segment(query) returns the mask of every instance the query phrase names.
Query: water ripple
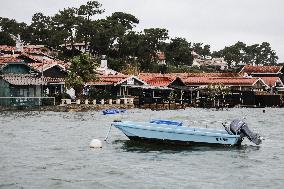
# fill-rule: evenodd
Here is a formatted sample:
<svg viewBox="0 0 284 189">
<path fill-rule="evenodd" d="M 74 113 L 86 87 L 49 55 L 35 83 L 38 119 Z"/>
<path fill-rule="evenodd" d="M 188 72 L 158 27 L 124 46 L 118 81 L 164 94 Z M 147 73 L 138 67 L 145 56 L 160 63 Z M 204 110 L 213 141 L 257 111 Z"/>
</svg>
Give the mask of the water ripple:
<svg viewBox="0 0 284 189">
<path fill-rule="evenodd" d="M 231 186 L 228 188 L 282 188 L 284 184 L 283 174 L 284 170 L 284 140 L 283 136 L 284 109 L 267 108 L 264 115 L 261 109 L 230 109 L 223 111 L 216 111 L 212 109 L 193 109 L 162 111 L 141 110 L 133 109 L 122 115 L 105 116 L 100 112 L 32 112 L 0 112 L 0 188 L 118 188 L 224 188 Z M 112 130 L 108 143 L 103 143 L 103 149 L 90 149 L 88 145 L 93 138 L 103 139 L 106 135 L 110 124 L 114 119 L 144 121 L 156 118 L 182 120 L 187 125 L 201 127 L 220 128 L 222 122 L 246 116 L 246 121 L 251 129 L 259 132 L 265 139 L 261 146 L 254 146 L 248 140 L 244 140 L 244 145 L 240 147 L 183 146 L 143 144 L 130 141 L 117 129 Z"/>
</svg>

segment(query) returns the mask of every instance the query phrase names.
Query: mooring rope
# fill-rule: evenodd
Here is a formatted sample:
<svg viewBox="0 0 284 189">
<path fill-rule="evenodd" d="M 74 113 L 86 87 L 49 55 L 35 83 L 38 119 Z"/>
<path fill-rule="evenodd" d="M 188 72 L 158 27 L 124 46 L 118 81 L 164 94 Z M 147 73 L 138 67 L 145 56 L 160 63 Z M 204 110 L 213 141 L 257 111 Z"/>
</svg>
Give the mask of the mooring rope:
<svg viewBox="0 0 284 189">
<path fill-rule="evenodd" d="M 107 142 L 107 140 L 109 136 L 112 126 L 112 123 L 109 128 L 108 132 L 104 140 L 105 141 Z"/>
</svg>

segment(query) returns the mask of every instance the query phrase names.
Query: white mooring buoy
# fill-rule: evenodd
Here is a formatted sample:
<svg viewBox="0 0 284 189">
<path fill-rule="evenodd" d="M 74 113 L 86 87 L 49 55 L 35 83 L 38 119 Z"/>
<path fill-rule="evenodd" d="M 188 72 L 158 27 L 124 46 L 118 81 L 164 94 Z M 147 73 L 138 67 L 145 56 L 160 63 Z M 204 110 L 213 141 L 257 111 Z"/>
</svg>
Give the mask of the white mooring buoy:
<svg viewBox="0 0 284 189">
<path fill-rule="evenodd" d="M 90 143 L 90 148 L 102 148 L 102 144 L 101 140 L 97 139 L 93 139 Z"/>
</svg>

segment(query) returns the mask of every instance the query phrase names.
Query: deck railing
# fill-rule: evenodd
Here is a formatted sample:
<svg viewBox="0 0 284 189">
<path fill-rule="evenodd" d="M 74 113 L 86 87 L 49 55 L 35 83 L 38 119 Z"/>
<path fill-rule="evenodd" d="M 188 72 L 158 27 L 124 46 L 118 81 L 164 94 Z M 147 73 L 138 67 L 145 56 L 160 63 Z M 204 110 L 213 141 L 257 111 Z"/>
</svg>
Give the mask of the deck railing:
<svg viewBox="0 0 284 189">
<path fill-rule="evenodd" d="M 46 106 L 55 105 L 55 97 L 0 97 L 0 106 Z"/>
</svg>

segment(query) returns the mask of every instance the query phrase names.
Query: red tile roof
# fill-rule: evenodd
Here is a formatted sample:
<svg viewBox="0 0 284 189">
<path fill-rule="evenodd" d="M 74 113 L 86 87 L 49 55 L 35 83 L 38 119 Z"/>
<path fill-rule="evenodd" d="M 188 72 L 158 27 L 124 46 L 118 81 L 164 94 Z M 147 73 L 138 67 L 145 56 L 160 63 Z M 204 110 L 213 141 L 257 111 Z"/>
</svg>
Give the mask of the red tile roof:
<svg viewBox="0 0 284 189">
<path fill-rule="evenodd" d="M 16 47 L 13 46 L 1 45 L 0 46 L 0 51 L 13 51 L 14 50 L 15 52 L 16 48 Z"/>
<path fill-rule="evenodd" d="M 189 75 L 187 76 L 192 77 L 240 77 L 240 74 L 238 73 L 189 73 Z"/>
<path fill-rule="evenodd" d="M 142 73 L 137 77 L 139 78 L 148 84 L 154 86 L 160 87 L 164 87 L 168 86 L 177 78 L 176 75 L 165 74 L 153 73 Z"/>
<path fill-rule="evenodd" d="M 140 73 L 139 76 L 162 76 L 165 74 L 157 73 Z"/>
<path fill-rule="evenodd" d="M 47 56 L 49 55 L 45 52 L 43 52 L 43 49 L 45 48 L 40 49 L 42 48 L 36 48 L 28 47 L 24 47 L 23 52 L 26 53 L 30 54 L 43 55 Z"/>
<path fill-rule="evenodd" d="M 43 61 L 43 58 L 39 58 L 38 56 L 34 56 L 27 53 L 21 53 L 20 57 L 25 57 L 34 61 L 34 62 L 38 62 L 39 63 Z"/>
<path fill-rule="evenodd" d="M 193 77 L 239 77 L 242 75 L 238 73 L 231 73 L 227 72 L 229 73 L 169 73 L 165 74 L 155 73 L 141 73 L 140 72 L 139 77 L 142 76 L 142 77 L 145 76 L 157 77 L 162 76 L 173 78 L 178 77 L 182 78 Z"/>
<path fill-rule="evenodd" d="M 276 74 L 281 71 L 282 67 L 283 66 L 257 66 L 248 65 L 244 66 L 240 72 L 241 73 L 246 73 L 250 75 L 250 74 L 255 73 L 271 73 Z"/>
<path fill-rule="evenodd" d="M 34 77 L 33 77 L 29 75 L 19 75 L 9 74 L 7 75 L 2 75 L 3 79 L 12 85 L 46 85 L 47 83 L 44 78 Z"/>
<path fill-rule="evenodd" d="M 64 82 L 64 80 L 63 78 L 59 78 L 41 77 L 35 77 L 30 75 L 20 74 L 6 74 L 1 76 L 3 79 L 12 85 L 46 85 L 49 83 L 60 83 Z"/>
<path fill-rule="evenodd" d="M 46 59 L 42 58 L 45 56 L 36 56 L 30 55 L 26 53 L 22 53 L 21 56 L 23 56 L 35 61 L 36 62 L 28 63 L 28 65 L 41 72 L 43 70 L 49 69 L 50 68 L 56 65 L 57 65 L 64 69 L 64 70 L 68 69 L 71 63 L 62 61 L 61 60 L 51 59 Z"/>
<path fill-rule="evenodd" d="M 112 85 L 121 81 L 127 78 L 129 76 L 123 75 L 101 75 L 99 76 L 98 77 L 96 81 L 94 81 L 88 82 L 87 85 Z"/>
<path fill-rule="evenodd" d="M 161 77 L 157 76 L 159 77 L 139 77 L 140 79 L 144 81 L 148 84 L 153 86 L 162 87 L 166 87 L 170 85 L 173 81 L 175 79 L 169 78 L 171 77 L 159 76 Z"/>
<path fill-rule="evenodd" d="M 187 85 L 195 85 L 193 86 L 199 85 L 203 85 L 216 84 L 220 83 L 221 84 L 233 86 L 252 86 L 256 81 L 257 83 L 258 78 L 252 78 L 234 77 L 227 77 L 223 78 L 221 77 L 217 78 L 213 77 L 212 78 L 208 77 L 190 77 L 181 80 Z"/>
<path fill-rule="evenodd" d="M 261 77 L 261 78 L 265 83 L 267 85 L 270 87 L 276 86 L 277 81 L 278 82 L 282 83 L 283 86 L 283 84 L 280 78 L 278 77 Z"/>
<path fill-rule="evenodd" d="M 6 56 L 8 57 L 2 56 L 4 57 L 0 57 L 0 64 L 5 64 L 11 62 L 24 62 L 22 60 L 12 56 Z"/>
<path fill-rule="evenodd" d="M 248 79 L 241 77 L 240 78 L 241 74 L 237 73 L 172 73 L 168 74 L 152 73 L 141 73 L 138 77 L 143 80 L 150 85 L 157 86 L 167 86 L 172 82 L 178 77 L 184 82 L 188 84 L 199 85 L 204 85 L 212 83 L 221 83 L 235 85 L 244 85 L 248 82 L 248 85 L 252 85 L 254 80 L 255 83 L 255 79 Z"/>
<path fill-rule="evenodd" d="M 22 53 L 28 53 L 41 54 L 45 55 L 47 54 L 43 51 L 45 51 L 49 49 L 43 45 L 27 45 L 29 46 L 24 46 L 23 49 Z M 17 48 L 14 46 L 0 45 L 0 51 L 17 51 Z"/>
<path fill-rule="evenodd" d="M 65 70 L 70 66 L 66 63 L 61 61 L 44 61 L 41 63 L 28 63 L 28 65 L 32 67 L 34 69 L 40 72 L 43 71 L 44 71 L 54 66 L 59 66 L 59 67 L 63 69 L 61 70 Z"/>
<path fill-rule="evenodd" d="M 32 59 L 36 61 L 35 63 L 27 63 L 27 65 L 28 65 L 34 69 L 40 72 L 43 70 L 45 71 L 45 70 L 57 65 L 63 69 L 64 70 L 68 69 L 70 65 L 70 63 L 58 60 L 51 60 L 53 59 L 47 60 L 40 59 L 37 57 L 26 54 L 23 55 L 25 56 Z M 19 55 L 15 56 L 0 56 L 0 64 L 4 65 L 10 62 L 25 62 L 19 58 L 15 58 Z"/>
<path fill-rule="evenodd" d="M 28 45 L 23 47 L 25 48 L 23 49 L 38 49 L 47 48 L 43 45 Z"/>
<path fill-rule="evenodd" d="M 174 79 L 178 76 L 175 74 L 169 74 L 153 73 L 141 73 L 137 76 L 143 80 L 144 78 L 146 82 L 147 78 L 148 80 L 156 77 L 165 77 L 173 79 Z"/>
</svg>

